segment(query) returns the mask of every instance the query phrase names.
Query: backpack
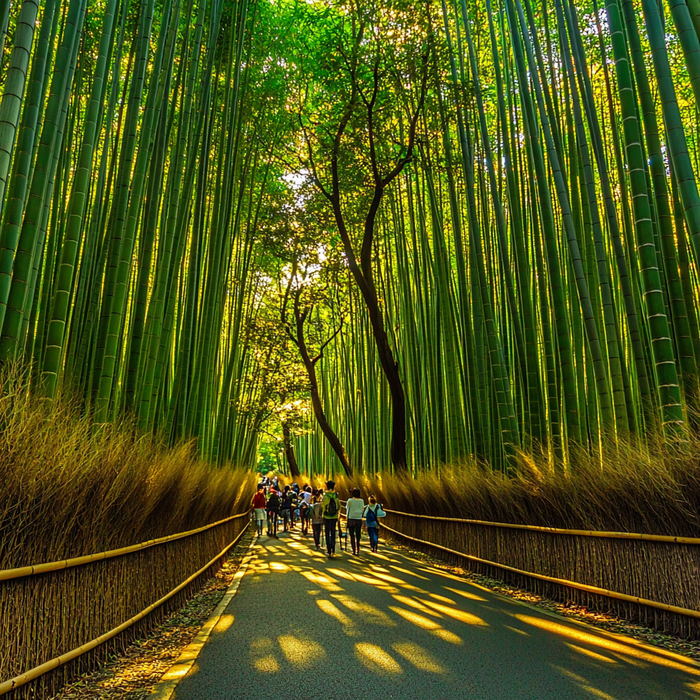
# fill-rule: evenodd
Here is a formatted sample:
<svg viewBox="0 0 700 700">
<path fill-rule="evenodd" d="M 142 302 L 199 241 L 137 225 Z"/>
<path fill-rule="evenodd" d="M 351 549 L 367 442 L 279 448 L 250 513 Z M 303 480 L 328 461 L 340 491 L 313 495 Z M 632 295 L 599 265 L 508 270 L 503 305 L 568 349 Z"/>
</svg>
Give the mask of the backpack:
<svg viewBox="0 0 700 700">
<path fill-rule="evenodd" d="M 338 501 L 337 496 L 331 495 L 328 503 L 325 508 L 324 516 L 328 518 L 336 518 L 338 515 Z"/>
<path fill-rule="evenodd" d="M 378 526 L 378 517 L 376 513 L 378 507 L 378 503 L 373 511 L 368 505 L 365 517 L 366 523 L 367 526 L 374 527 Z"/>
</svg>

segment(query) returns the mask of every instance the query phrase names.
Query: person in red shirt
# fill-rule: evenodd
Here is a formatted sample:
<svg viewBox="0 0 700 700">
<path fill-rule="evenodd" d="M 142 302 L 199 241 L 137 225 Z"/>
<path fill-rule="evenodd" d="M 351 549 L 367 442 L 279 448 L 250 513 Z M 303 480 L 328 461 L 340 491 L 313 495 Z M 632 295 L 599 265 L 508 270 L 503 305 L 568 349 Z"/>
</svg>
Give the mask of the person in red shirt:
<svg viewBox="0 0 700 700">
<path fill-rule="evenodd" d="M 258 536 L 262 536 L 263 523 L 266 516 L 266 499 L 263 485 L 259 483 L 257 491 L 252 500 L 252 506 L 254 510 L 254 519 L 257 526 Z"/>
</svg>

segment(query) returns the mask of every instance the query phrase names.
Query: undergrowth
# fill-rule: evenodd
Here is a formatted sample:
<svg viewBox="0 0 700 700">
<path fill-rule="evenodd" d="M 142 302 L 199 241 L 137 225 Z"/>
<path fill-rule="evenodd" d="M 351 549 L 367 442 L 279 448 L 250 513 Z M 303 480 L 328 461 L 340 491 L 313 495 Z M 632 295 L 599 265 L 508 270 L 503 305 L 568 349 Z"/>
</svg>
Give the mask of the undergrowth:
<svg viewBox="0 0 700 700">
<path fill-rule="evenodd" d="M 519 454 L 514 476 L 509 477 L 472 462 L 444 467 L 432 472 L 425 472 L 415 478 L 387 474 L 365 475 L 351 479 L 344 476 L 335 477 L 341 497 L 346 498 L 354 485 L 359 486 L 365 499 L 373 493 L 387 508 L 411 513 L 566 528 L 607 530 L 683 536 L 700 536 L 700 440 L 693 439 L 679 450 L 660 443 L 655 447 L 643 447 L 622 443 L 602 461 L 595 455 L 579 454 L 568 473 L 554 472 L 544 465 L 546 461 L 533 455 Z M 323 484 L 316 476 L 313 483 Z"/>
<path fill-rule="evenodd" d="M 169 448 L 152 436 L 141 434 L 127 421 L 97 427 L 66 400 L 43 401 L 30 392 L 24 377 L 0 377 L 0 569 L 9 568 L 79 556 L 125 546 L 205 525 L 246 509 L 253 490 L 254 476 L 247 470 L 229 466 L 216 468 L 197 458 L 194 444 L 190 443 Z"/>
</svg>

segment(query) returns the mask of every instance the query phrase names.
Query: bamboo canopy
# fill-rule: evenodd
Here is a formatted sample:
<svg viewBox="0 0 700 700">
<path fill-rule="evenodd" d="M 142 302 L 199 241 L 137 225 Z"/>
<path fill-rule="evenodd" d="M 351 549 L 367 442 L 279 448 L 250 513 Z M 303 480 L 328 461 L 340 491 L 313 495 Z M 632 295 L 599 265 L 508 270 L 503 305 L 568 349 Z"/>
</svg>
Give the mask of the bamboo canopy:
<svg viewBox="0 0 700 700">
<path fill-rule="evenodd" d="M 663 442 L 683 450 L 698 425 L 700 211 L 698 125 L 700 98 L 700 10 L 694 0 L 545 0 L 442 0 L 373 2 L 221 0 L 73 0 L 0 3 L 0 360 L 26 368 L 38 396 L 70 395 L 99 425 L 131 415 L 137 427 L 173 442 L 194 438 L 204 458 L 247 465 L 284 456 L 290 471 L 419 471 L 470 459 L 511 475 L 519 453 L 538 454 L 553 471 L 575 468 L 577 453 L 607 455 L 624 444 Z"/>
</svg>

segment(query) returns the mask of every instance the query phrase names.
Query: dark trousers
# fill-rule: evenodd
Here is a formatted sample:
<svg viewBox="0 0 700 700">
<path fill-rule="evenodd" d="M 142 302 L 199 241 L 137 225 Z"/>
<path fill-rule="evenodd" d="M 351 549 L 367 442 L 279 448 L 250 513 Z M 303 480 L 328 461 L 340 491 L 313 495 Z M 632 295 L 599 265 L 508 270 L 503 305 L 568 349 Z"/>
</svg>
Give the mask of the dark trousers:
<svg viewBox="0 0 700 700">
<path fill-rule="evenodd" d="M 350 536 L 352 549 L 353 553 L 360 551 L 360 543 L 362 527 L 362 519 L 348 519 L 347 526 Z"/>
<path fill-rule="evenodd" d="M 335 552 L 336 535 L 337 521 L 336 519 L 326 519 L 324 524 L 325 526 L 326 548 L 328 553 L 330 554 Z"/>
<path fill-rule="evenodd" d="M 312 527 L 314 540 L 316 547 L 320 547 L 321 543 L 321 535 L 322 531 L 323 523 L 312 523 Z"/>
<path fill-rule="evenodd" d="M 268 525 L 267 529 L 268 535 L 277 535 L 277 521 L 278 511 L 267 511 L 267 519 Z"/>
<path fill-rule="evenodd" d="M 291 509 L 282 509 L 281 513 L 284 525 L 284 530 L 287 531 L 288 525 L 291 521 L 291 526 L 293 529 L 293 524 L 291 512 Z"/>
<path fill-rule="evenodd" d="M 370 542 L 370 546 L 372 551 L 376 551 L 378 546 L 378 527 L 372 527 L 368 526 L 367 529 L 368 535 Z"/>
</svg>

